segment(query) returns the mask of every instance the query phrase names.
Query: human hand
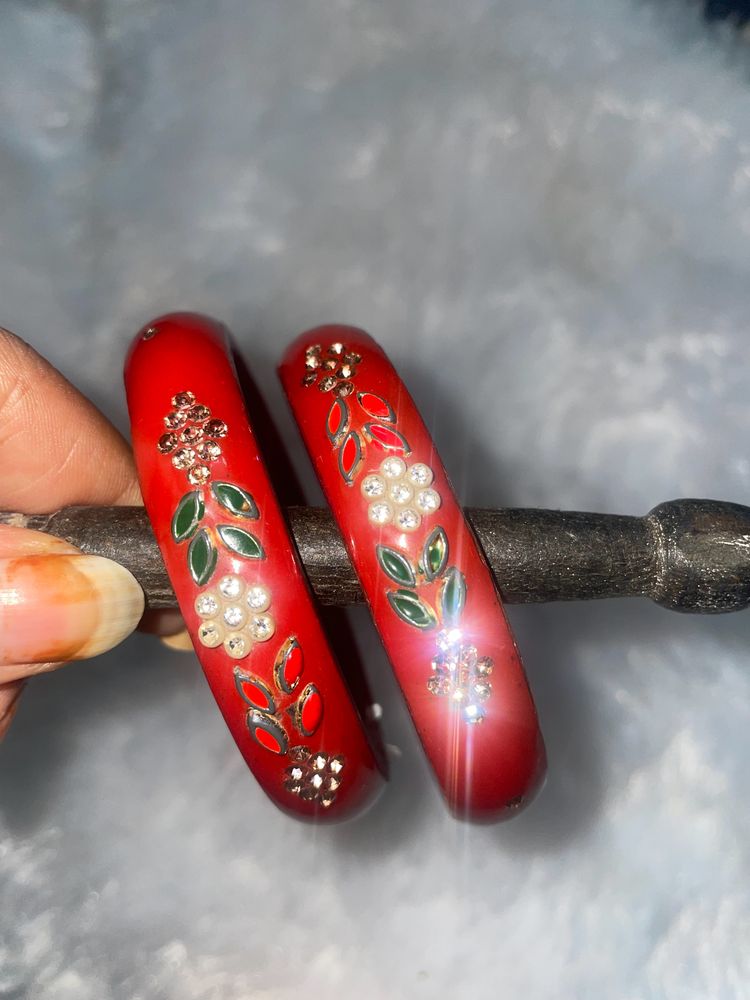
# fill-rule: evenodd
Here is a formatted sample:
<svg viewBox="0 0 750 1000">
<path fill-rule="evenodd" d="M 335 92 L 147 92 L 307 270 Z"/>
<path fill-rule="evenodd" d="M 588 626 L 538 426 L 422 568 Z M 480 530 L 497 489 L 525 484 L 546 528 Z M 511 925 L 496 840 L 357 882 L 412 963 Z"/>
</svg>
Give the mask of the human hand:
<svg viewBox="0 0 750 1000">
<path fill-rule="evenodd" d="M 144 594 L 134 577 L 119 564 L 101 557 L 85 555 L 63 540 L 20 527 L 0 526 L 0 740 L 5 734 L 16 709 L 26 677 L 57 668 L 65 661 L 93 657 L 115 646 L 136 628 L 144 612 Z M 0 508 L 32 514 L 46 512 L 71 504 L 112 505 L 139 504 L 141 499 L 130 449 L 123 437 L 77 389 L 26 343 L 7 331 L 0 331 Z"/>
</svg>

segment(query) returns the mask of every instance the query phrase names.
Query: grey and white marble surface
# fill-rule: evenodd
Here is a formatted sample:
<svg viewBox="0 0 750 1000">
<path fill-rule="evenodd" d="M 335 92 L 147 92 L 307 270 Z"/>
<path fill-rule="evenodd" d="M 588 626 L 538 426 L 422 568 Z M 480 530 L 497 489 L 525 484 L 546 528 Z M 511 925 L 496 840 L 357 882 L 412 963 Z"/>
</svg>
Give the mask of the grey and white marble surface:
<svg viewBox="0 0 750 1000">
<path fill-rule="evenodd" d="M 148 317 L 176 306 L 213 313 L 231 325 L 314 501 L 319 499 L 273 374 L 282 346 L 297 331 L 330 319 L 364 325 L 385 344 L 421 404 L 464 502 L 475 505 L 533 505 L 637 513 L 678 495 L 750 498 L 750 58 L 726 27 L 709 29 L 689 0 L 178 0 L 2 0 L 0 7 L 0 322 L 30 340 L 124 428 L 121 362 L 129 337 Z M 485 1000 L 731 1000 L 750 997 L 750 625 L 747 614 L 700 620 L 628 601 L 510 609 L 546 731 L 550 760 L 548 786 L 532 808 L 508 825 L 472 829 L 447 817 L 366 614 L 352 615 L 364 664 L 380 705 L 393 770 L 389 791 L 364 820 L 331 830 L 298 825 L 276 812 L 252 781 L 226 732 L 195 661 L 138 635 L 107 656 L 32 683 L 0 756 L 0 997 L 16 1000 L 368 1000 L 438 998 Z"/>
</svg>

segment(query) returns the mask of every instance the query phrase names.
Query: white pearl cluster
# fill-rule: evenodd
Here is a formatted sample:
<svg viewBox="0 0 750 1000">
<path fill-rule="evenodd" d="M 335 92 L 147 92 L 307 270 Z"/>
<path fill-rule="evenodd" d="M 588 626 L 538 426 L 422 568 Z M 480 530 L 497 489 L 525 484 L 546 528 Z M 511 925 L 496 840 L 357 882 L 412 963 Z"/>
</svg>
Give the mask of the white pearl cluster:
<svg viewBox="0 0 750 1000">
<path fill-rule="evenodd" d="M 272 637 L 275 631 L 275 623 L 271 615 L 266 613 L 271 603 L 271 593 L 267 587 L 259 583 L 248 585 L 238 576 L 228 575 L 221 578 L 216 589 L 201 591 L 195 602 L 195 609 L 202 621 L 198 630 L 198 638 L 202 645 L 212 649 L 221 645 L 229 656 L 236 659 L 241 659 L 248 655 L 254 643 L 266 641 Z"/>
<path fill-rule="evenodd" d="M 409 465 L 399 456 L 390 456 L 382 462 L 378 472 L 370 472 L 362 479 L 361 492 L 369 502 L 368 517 L 371 524 L 378 526 L 393 524 L 402 531 L 412 532 L 419 528 L 423 517 L 436 512 L 442 503 L 438 492 L 431 486 L 434 476 L 430 466 L 420 462 Z"/>
</svg>

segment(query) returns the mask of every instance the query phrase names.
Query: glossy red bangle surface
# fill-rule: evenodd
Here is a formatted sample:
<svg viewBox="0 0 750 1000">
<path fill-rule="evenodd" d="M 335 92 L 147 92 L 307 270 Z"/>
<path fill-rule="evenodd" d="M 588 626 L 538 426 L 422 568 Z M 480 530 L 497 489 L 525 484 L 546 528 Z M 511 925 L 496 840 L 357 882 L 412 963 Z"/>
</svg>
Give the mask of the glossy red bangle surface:
<svg viewBox="0 0 750 1000">
<path fill-rule="evenodd" d="M 499 819 L 531 799 L 545 772 L 545 753 L 535 710 L 517 650 L 490 572 L 457 502 L 429 434 L 409 394 L 381 348 L 363 330 L 326 325 L 303 334 L 287 350 L 280 368 L 280 377 L 314 465 L 345 542 L 420 737 L 450 807 L 459 816 L 477 819 Z"/>
<path fill-rule="evenodd" d="M 307 817 L 344 818 L 363 805 L 380 784 L 380 776 L 363 727 L 323 634 L 294 545 L 275 497 L 247 416 L 223 326 L 196 314 L 173 314 L 154 320 L 137 335 L 127 359 L 125 377 L 135 457 L 145 504 L 183 615 L 213 695 L 244 758 L 268 796 L 285 811 Z"/>
</svg>

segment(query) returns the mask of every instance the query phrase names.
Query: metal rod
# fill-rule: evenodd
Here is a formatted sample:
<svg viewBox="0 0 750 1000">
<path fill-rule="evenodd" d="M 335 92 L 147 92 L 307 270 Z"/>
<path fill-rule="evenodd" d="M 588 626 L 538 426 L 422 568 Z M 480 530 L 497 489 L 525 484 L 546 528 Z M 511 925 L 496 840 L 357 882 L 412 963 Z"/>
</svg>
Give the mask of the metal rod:
<svg viewBox="0 0 750 1000">
<path fill-rule="evenodd" d="M 696 613 L 719 613 L 740 610 L 750 605 L 750 508 L 722 501 L 682 499 L 661 504 L 644 517 L 533 509 L 466 509 L 466 514 L 487 557 L 504 599 L 512 604 L 644 596 L 671 610 Z M 175 598 L 145 512 L 141 507 L 78 507 L 47 514 L 0 513 L 0 523 L 29 527 L 63 538 L 86 552 L 112 558 L 131 570 L 143 587 L 150 609 L 175 607 Z M 288 511 L 289 522 L 313 590 L 324 605 L 351 605 L 364 601 L 340 535 L 327 510 L 292 506 Z"/>
</svg>

